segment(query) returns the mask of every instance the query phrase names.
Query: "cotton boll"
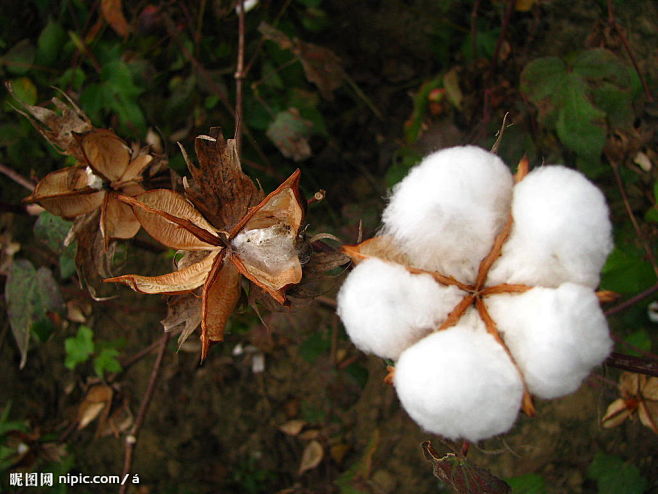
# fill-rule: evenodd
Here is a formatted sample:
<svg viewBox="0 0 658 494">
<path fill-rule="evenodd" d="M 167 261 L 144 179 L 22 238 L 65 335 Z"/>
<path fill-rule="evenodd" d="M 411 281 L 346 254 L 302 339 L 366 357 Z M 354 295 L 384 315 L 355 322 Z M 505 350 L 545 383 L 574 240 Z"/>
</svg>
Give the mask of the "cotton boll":
<svg viewBox="0 0 658 494">
<path fill-rule="evenodd" d="M 402 351 L 423 336 L 440 325 L 448 314 L 461 299 L 463 292 L 455 287 L 445 287 L 436 283 L 430 275 L 415 275 L 410 273 L 401 265 L 385 262 L 375 258 L 360 262 L 349 275 L 340 290 L 337 299 L 338 306 L 337 310 L 353 343 L 360 349 L 384 358 L 397 359 Z"/>
<path fill-rule="evenodd" d="M 523 393 L 523 385 L 519 374 L 502 347 L 488 334 L 463 325 L 459 325 L 449 329 L 431 334 L 403 352 L 395 367 L 394 384 L 401 402 L 407 412 L 423 429 L 450 439 L 464 438 L 473 442 L 506 432 L 513 424 L 520 406 Z"/>
<path fill-rule="evenodd" d="M 535 288 L 522 294 L 503 294 L 489 297 L 486 302 L 489 311 L 522 372 L 531 393 L 541 398 L 549 399 L 565 395 L 575 391 L 594 366 L 600 364 L 610 352 L 612 345 L 606 320 L 601 310 L 595 293 L 587 287 L 566 282 L 557 289 Z"/>
<path fill-rule="evenodd" d="M 417 166 L 394 188 L 390 201 L 383 214 L 384 232 L 392 234 L 400 243 L 417 267 L 438 271 L 467 283 L 474 281 L 480 261 L 488 252 L 495 236 L 499 232 L 507 217 L 511 198 L 513 182 L 510 172 L 498 156 L 473 146 L 447 148 L 428 156 Z"/>
<path fill-rule="evenodd" d="M 512 205 L 514 224 L 510 237 L 504 246 L 501 257 L 493 266 L 488 279 L 488 284 L 517 283 L 554 288 L 565 282 L 574 282 L 594 288 L 599 284 L 599 273 L 612 248 L 611 225 L 608 216 L 608 211 L 603 194 L 579 172 L 560 166 L 548 166 L 536 169 L 515 187 Z"/>
</svg>

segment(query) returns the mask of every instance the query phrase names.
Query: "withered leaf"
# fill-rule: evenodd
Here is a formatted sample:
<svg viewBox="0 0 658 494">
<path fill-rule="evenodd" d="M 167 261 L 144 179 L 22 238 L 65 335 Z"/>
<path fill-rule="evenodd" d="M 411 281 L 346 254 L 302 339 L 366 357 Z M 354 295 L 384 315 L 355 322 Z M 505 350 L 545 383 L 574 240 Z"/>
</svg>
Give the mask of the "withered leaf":
<svg viewBox="0 0 658 494">
<path fill-rule="evenodd" d="M 425 459 L 433 463 L 433 474 L 460 494 L 504 494 L 512 492 L 510 486 L 505 482 L 484 469 L 475 465 L 464 457 L 449 452 L 441 458 L 429 440 L 421 444 Z"/>
<path fill-rule="evenodd" d="M 195 141 L 195 150 L 199 162 L 198 166 L 194 165 L 183 151 L 192 179 L 186 190 L 186 195 L 207 220 L 221 230 L 230 231 L 243 217 L 250 207 L 255 206 L 262 199 L 263 194 L 248 176 L 243 173 L 237 151 L 235 142 L 232 138 L 227 141 L 223 136 L 220 128 L 211 128 L 209 134 L 198 136 Z"/>
<path fill-rule="evenodd" d="M 309 81 L 316 84 L 321 94 L 325 99 L 332 100 L 333 96 L 332 92 L 342 85 L 345 75 L 340 58 L 331 50 L 321 46 L 305 42 L 295 38 L 292 39 L 272 26 L 262 22 L 258 28 L 264 38 L 272 41 L 278 44 L 280 48 L 292 51 L 298 58 L 302 64 L 306 76 Z"/>
<path fill-rule="evenodd" d="M 297 419 L 293 419 L 279 426 L 279 430 L 284 433 L 291 436 L 297 436 L 302 430 L 306 424 L 305 420 Z"/>
<path fill-rule="evenodd" d="M 122 37 L 127 37 L 129 33 L 129 26 L 124 16 L 122 9 L 122 0 L 101 0 L 101 12 L 103 17 L 117 34 Z"/>
<path fill-rule="evenodd" d="M 307 444 L 303 452 L 298 473 L 300 475 L 309 470 L 316 468 L 322 461 L 324 457 L 324 450 L 321 444 L 318 441 L 314 440 Z"/>
<path fill-rule="evenodd" d="M 113 394 L 112 388 L 104 384 L 101 384 L 90 387 L 78 409 L 77 417 L 78 431 L 84 428 L 90 423 L 100 416 L 102 412 L 104 417 L 108 416 L 111 405 Z"/>
<path fill-rule="evenodd" d="M 30 105 L 21 102 L 16 96 L 10 82 L 6 82 L 6 86 L 9 92 L 22 106 L 16 110 L 28 119 L 39 133 L 61 153 L 70 155 L 81 161 L 85 159 L 73 133 L 83 133 L 89 131 L 93 128 L 89 119 L 82 111 L 65 93 L 61 93 L 65 100 L 65 102 L 55 97 L 51 100 L 56 110 Z"/>
<path fill-rule="evenodd" d="M 274 143 L 283 155 L 296 161 L 301 161 L 311 157 L 311 149 L 308 139 L 310 136 L 313 125 L 310 121 L 303 118 L 298 109 L 293 107 L 281 112 L 277 113 L 273 121 L 270 123 L 266 132 L 267 137 Z"/>
<path fill-rule="evenodd" d="M 165 331 L 169 332 L 180 332 L 178 340 L 179 348 L 196 328 L 200 326 L 201 322 L 201 309 L 199 299 L 197 295 L 193 293 L 187 293 L 189 294 L 175 295 L 170 298 L 167 303 L 167 316 L 161 322 Z"/>
</svg>

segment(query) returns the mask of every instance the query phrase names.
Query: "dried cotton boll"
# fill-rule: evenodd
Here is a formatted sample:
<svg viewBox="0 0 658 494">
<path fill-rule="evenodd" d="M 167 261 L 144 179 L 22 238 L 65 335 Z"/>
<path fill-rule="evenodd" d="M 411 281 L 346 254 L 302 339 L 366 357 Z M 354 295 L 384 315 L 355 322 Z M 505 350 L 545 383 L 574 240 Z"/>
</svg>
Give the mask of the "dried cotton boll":
<svg viewBox="0 0 658 494">
<path fill-rule="evenodd" d="M 452 439 L 463 438 L 473 442 L 506 432 L 512 427 L 520 407 L 523 391 L 523 385 L 519 374 L 502 347 L 489 334 L 462 325 L 429 335 L 402 353 L 395 367 L 394 384 L 401 402 L 408 414 L 425 430 Z"/>
<path fill-rule="evenodd" d="M 507 166 L 495 155 L 474 146 L 447 148 L 428 156 L 394 187 L 390 201 L 383 214 L 384 232 L 391 234 L 398 240 L 415 265 L 425 269 L 438 271 L 467 283 L 474 281 L 480 261 L 488 253 L 494 238 L 506 220 L 512 192 L 513 181 Z"/>
<path fill-rule="evenodd" d="M 612 346 L 606 319 L 601 310 L 595 293 L 587 287 L 566 282 L 557 289 L 535 288 L 521 294 L 503 294 L 489 297 L 486 302 L 490 313 L 496 322 L 505 342 L 523 373 L 530 392 L 538 397 L 548 399 L 565 395 L 575 391 L 594 366 L 599 365 L 610 353 Z"/>
<path fill-rule="evenodd" d="M 374 258 L 363 261 L 355 267 L 341 287 L 337 297 L 337 311 L 353 343 L 364 352 L 371 353 L 383 358 L 397 359 L 402 351 L 432 330 L 439 326 L 464 294 L 458 288 L 441 286 L 428 275 L 415 275 L 410 273 L 401 265 L 385 262 Z"/>
<path fill-rule="evenodd" d="M 504 246 L 501 257 L 494 265 L 487 280 L 490 285 L 501 283 L 517 283 L 554 288 L 565 282 L 574 282 L 594 288 L 599 284 L 599 273 L 612 247 L 611 226 L 605 199 L 602 193 L 580 173 L 562 166 L 546 166 L 533 171 L 515 187 L 512 205 L 514 224 L 510 237 Z"/>
</svg>

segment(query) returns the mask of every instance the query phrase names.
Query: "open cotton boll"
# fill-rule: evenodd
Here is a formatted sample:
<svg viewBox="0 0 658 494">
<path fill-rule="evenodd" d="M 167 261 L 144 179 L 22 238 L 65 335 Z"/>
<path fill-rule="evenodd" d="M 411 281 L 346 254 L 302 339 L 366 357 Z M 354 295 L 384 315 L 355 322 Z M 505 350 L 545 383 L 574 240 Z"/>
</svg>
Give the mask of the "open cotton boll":
<svg viewBox="0 0 658 494">
<path fill-rule="evenodd" d="M 520 283 L 554 288 L 565 282 L 574 282 L 594 288 L 599 284 L 599 273 L 612 247 L 611 226 L 608 215 L 608 210 L 603 194 L 580 173 L 562 166 L 547 166 L 534 170 L 514 188 L 512 207 L 514 223 L 510 237 L 504 246 L 501 257 L 493 266 L 488 279 L 489 284 L 508 283 Z"/>
<path fill-rule="evenodd" d="M 349 275 L 339 291 L 337 298 L 337 311 L 353 343 L 364 352 L 371 353 L 383 358 L 397 359 L 402 351 L 430 331 L 439 326 L 464 294 L 458 288 L 441 286 L 429 275 L 415 275 L 410 273 L 401 265 L 385 262 L 374 258 L 360 262 Z"/>
<path fill-rule="evenodd" d="M 507 167 L 497 156 L 474 146 L 446 148 L 428 156 L 394 187 L 390 201 L 383 214 L 384 232 L 394 236 L 417 267 L 438 271 L 467 283 L 474 282 L 480 261 L 488 253 L 494 238 L 506 220 L 512 192 L 513 180 Z"/>
<path fill-rule="evenodd" d="M 612 346 L 606 319 L 601 310 L 595 293 L 587 287 L 566 282 L 557 289 L 543 288 L 534 288 L 522 294 L 503 294 L 490 297 L 486 302 L 490 313 L 523 374 L 530 392 L 538 397 L 548 399 L 565 395 L 575 391 L 594 366 L 600 364 L 610 353 Z"/>
<path fill-rule="evenodd" d="M 519 374 L 502 347 L 488 333 L 475 330 L 466 326 L 460 325 L 427 336 L 402 353 L 395 367 L 394 384 L 401 402 L 407 412 L 423 429 L 450 439 L 463 438 L 474 442 L 508 431 L 515 421 L 522 399 L 523 385 Z"/>
</svg>

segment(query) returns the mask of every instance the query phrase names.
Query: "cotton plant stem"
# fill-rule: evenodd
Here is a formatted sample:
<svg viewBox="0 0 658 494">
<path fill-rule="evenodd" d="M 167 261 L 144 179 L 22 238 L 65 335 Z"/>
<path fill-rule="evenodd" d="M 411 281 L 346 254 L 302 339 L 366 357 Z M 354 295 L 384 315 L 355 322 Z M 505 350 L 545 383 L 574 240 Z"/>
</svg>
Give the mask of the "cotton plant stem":
<svg viewBox="0 0 658 494">
<path fill-rule="evenodd" d="M 238 40 L 238 51 L 236 71 L 234 76 L 236 83 L 235 129 L 235 137 L 237 154 L 240 156 L 241 152 L 242 128 L 243 114 L 243 95 L 245 74 L 244 69 L 245 33 L 245 23 L 244 0 L 239 0 L 238 5 L 239 5 L 238 22 L 239 29 Z"/>
<path fill-rule="evenodd" d="M 133 458 L 139 432 L 144 422 L 157 382 L 168 343 L 171 336 L 171 332 L 166 332 L 160 341 L 160 348 L 151 372 L 150 379 L 139 409 L 137 417 L 129 433 L 125 439 L 125 450 L 123 471 L 121 478 L 125 478 L 130 473 L 132 468 Z M 119 494 L 126 494 L 131 482 L 127 482 L 119 488 Z"/>
<path fill-rule="evenodd" d="M 625 301 L 609 309 L 603 313 L 607 316 L 610 316 L 620 312 L 627 309 L 642 300 L 650 296 L 658 291 L 658 283 L 651 287 L 639 293 Z"/>
<path fill-rule="evenodd" d="M 32 192 L 34 191 L 35 187 L 34 183 L 21 175 L 14 170 L 9 167 L 5 165 L 0 163 L 0 172 L 20 185 Z"/>
<path fill-rule="evenodd" d="M 658 377 L 658 360 L 648 359 L 614 352 L 604 361 L 604 365 L 632 372 Z"/>
</svg>

